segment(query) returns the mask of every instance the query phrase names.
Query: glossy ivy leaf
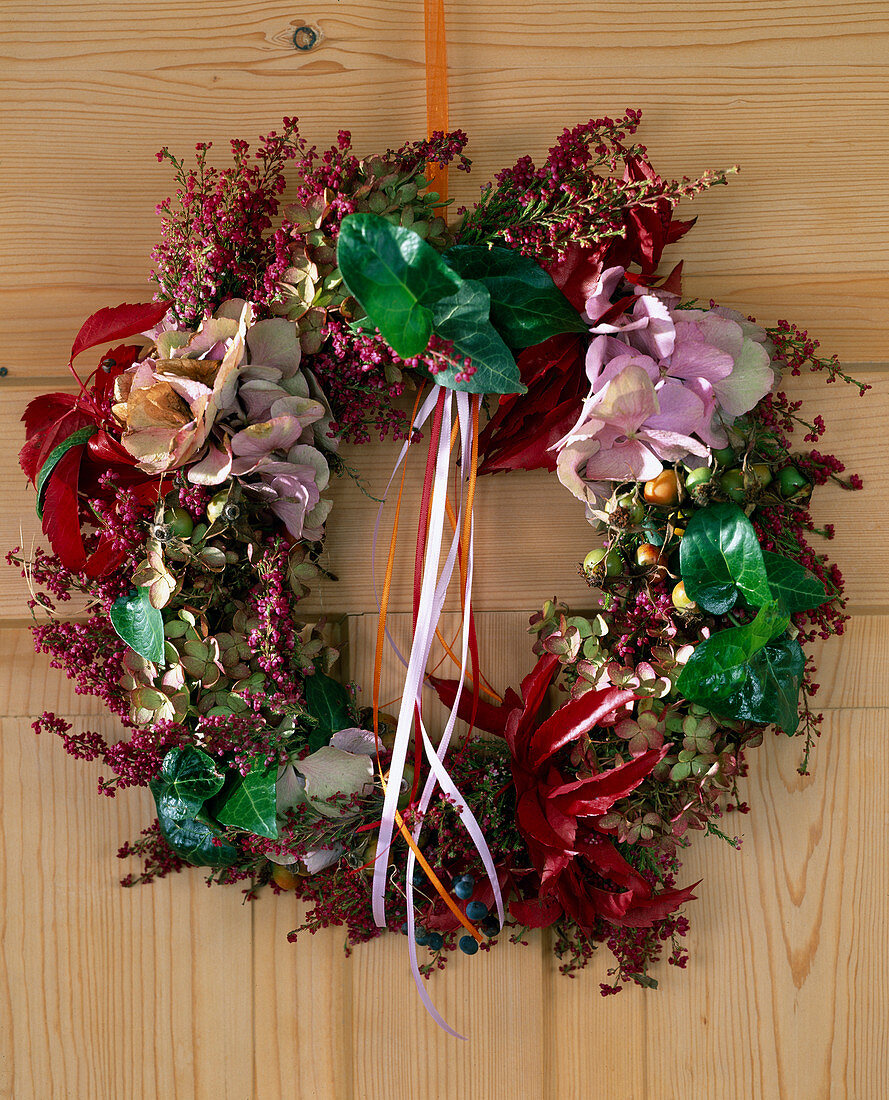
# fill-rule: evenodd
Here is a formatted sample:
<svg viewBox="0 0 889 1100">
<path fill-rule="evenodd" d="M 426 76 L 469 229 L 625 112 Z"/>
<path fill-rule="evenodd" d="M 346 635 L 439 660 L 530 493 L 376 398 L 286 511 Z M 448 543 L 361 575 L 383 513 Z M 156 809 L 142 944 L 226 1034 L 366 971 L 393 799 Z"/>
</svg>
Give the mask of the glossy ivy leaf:
<svg viewBox="0 0 889 1100">
<path fill-rule="evenodd" d="M 737 697 L 732 697 L 726 701 L 732 708 L 730 712 L 720 711 L 727 716 L 749 720 L 761 724 L 774 724 L 792 737 L 799 727 L 799 694 L 805 666 L 805 656 L 799 641 L 784 636 L 771 642 L 753 656 L 748 667 L 748 675 Z"/>
<path fill-rule="evenodd" d="M 524 393 L 528 391 L 521 381 L 519 370 L 512 353 L 489 319 L 491 301 L 489 292 L 481 281 L 467 280 L 462 282 L 454 294 L 436 302 L 432 308 L 434 329 L 437 334 L 452 343 L 459 355 L 470 358 L 475 371 L 467 381 L 457 381 L 455 376 L 463 366 L 455 366 L 438 373 L 433 377 L 436 383 L 452 389 L 484 394 Z"/>
<path fill-rule="evenodd" d="M 155 801 L 161 833 L 172 849 L 190 863 L 201 866 L 228 866 L 238 858 L 237 850 L 226 842 L 214 843 L 219 833 L 210 820 L 200 816 L 205 803 L 223 787 L 225 777 L 212 758 L 202 751 L 192 746 L 170 750 L 165 756 L 158 776 L 148 784 Z"/>
<path fill-rule="evenodd" d="M 236 862 L 239 856 L 238 850 L 231 844 L 219 838 L 219 833 L 204 822 L 189 817 L 179 818 L 163 813 L 158 806 L 158 818 L 161 834 L 169 845 L 179 856 L 195 866 L 222 867 L 229 866 Z"/>
<path fill-rule="evenodd" d="M 221 824 L 243 829 L 250 833 L 273 839 L 279 837 L 276 821 L 276 789 L 277 767 L 264 767 L 262 761 L 257 761 L 250 772 L 239 779 L 216 812 L 216 817 Z"/>
<path fill-rule="evenodd" d="M 779 600 L 786 611 L 792 614 L 817 607 L 828 599 L 825 585 L 811 572 L 794 560 L 772 552 L 764 551 L 763 555 L 770 587 L 775 599 Z"/>
<path fill-rule="evenodd" d="M 35 485 L 37 496 L 36 511 L 39 518 L 43 519 L 43 513 L 45 490 L 47 480 L 63 456 L 72 448 L 84 443 L 96 433 L 98 429 L 94 426 L 87 426 L 76 431 L 69 436 L 50 453 L 42 465 L 35 479 Z"/>
<path fill-rule="evenodd" d="M 160 809 L 162 801 L 170 814 L 195 817 L 199 813 L 205 802 L 220 791 L 225 781 L 225 774 L 210 756 L 194 746 L 170 749 L 165 756 L 159 774 L 149 784 Z"/>
<path fill-rule="evenodd" d="M 490 319 L 508 344 L 516 348 L 534 346 L 555 335 L 573 332 L 587 332 L 589 327 L 554 283 L 550 275 L 531 259 L 511 249 L 470 245 L 458 245 L 447 251 L 443 257 L 464 279 L 477 280 L 484 284 L 491 296 Z"/>
<path fill-rule="evenodd" d="M 789 615 L 782 611 L 777 600 L 760 609 L 755 619 L 750 623 L 718 632 L 698 644 L 683 669 L 677 681 L 677 689 L 687 700 L 713 708 L 732 694 L 741 690 L 747 678 L 751 659 L 775 638 L 784 633 L 789 623 Z"/>
<path fill-rule="evenodd" d="M 403 358 L 410 358 L 424 352 L 433 330 L 431 306 L 440 299 L 455 293 L 461 280 L 443 261 L 440 254 L 412 230 L 391 224 L 380 216 L 368 213 L 350 215 L 342 220 L 337 247 L 337 263 L 349 292 L 357 299 L 389 345 Z"/>
<path fill-rule="evenodd" d="M 772 600 L 763 554 L 752 524 L 741 508 L 733 504 L 715 504 L 702 509 L 693 516 L 682 539 L 680 550 L 680 569 L 688 597 L 705 610 L 715 614 L 723 614 L 733 607 L 740 593 L 752 607 L 762 607 Z"/>
<path fill-rule="evenodd" d="M 141 587 L 118 599 L 113 604 L 110 610 L 110 619 L 113 627 L 119 637 L 139 655 L 156 664 L 164 665 L 164 645 L 163 618 L 160 610 L 153 607 L 149 598 L 149 588 Z"/>
<path fill-rule="evenodd" d="M 306 705 L 309 713 L 318 724 L 309 737 L 310 748 L 316 749 L 328 744 L 332 735 L 340 730 L 349 728 L 352 723 L 348 694 L 343 686 L 323 673 L 317 672 L 312 676 L 307 678 L 305 682 Z"/>
</svg>

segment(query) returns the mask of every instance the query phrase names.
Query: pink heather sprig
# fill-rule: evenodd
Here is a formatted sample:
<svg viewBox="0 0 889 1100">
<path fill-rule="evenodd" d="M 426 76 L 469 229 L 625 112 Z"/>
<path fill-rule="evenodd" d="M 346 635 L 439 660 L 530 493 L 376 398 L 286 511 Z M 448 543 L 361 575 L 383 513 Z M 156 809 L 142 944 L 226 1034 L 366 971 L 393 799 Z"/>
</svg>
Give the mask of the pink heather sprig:
<svg viewBox="0 0 889 1100">
<path fill-rule="evenodd" d="M 320 155 L 315 147 L 304 150 L 294 168 L 300 180 L 297 195 L 299 203 L 304 205 L 329 191 L 329 221 L 324 222 L 326 228 L 336 227 L 345 216 L 356 211 L 351 196 L 364 181 L 360 159 L 352 152 L 350 131 L 339 131 L 337 143 Z M 456 130 L 448 133 L 437 131 L 427 140 L 407 142 L 397 149 L 388 149 L 380 158 L 387 170 L 403 176 L 422 175 L 428 162 L 445 166 L 455 162 L 458 170 L 468 172 L 472 162 L 462 154 L 468 139 L 465 132 Z"/>
<path fill-rule="evenodd" d="M 285 118 L 283 133 L 272 132 L 261 138 L 258 150 L 251 156 L 248 143 L 237 139 L 230 142 L 234 166 L 220 170 L 206 163 L 212 143 L 197 143 L 195 167 L 188 168 L 165 147 L 156 156 L 173 164 L 178 187 L 174 197 L 161 202 L 156 210 L 162 219 L 161 240 L 151 254 L 156 266 L 151 275 L 158 284 L 158 297 L 169 299 L 178 321 L 193 326 L 229 296 L 242 296 L 260 307 L 271 305 L 287 259 L 269 234 L 285 187 L 284 166 L 306 148 L 295 119 Z"/>
<path fill-rule="evenodd" d="M 118 859 L 139 858 L 143 861 L 142 872 L 137 875 L 130 873 L 121 880 L 121 885 L 126 887 L 148 883 L 191 866 L 171 849 L 161 834 L 159 822 L 155 821 L 152 825 L 142 831 L 139 840 L 132 843 L 127 842 L 117 852 Z"/>
<path fill-rule="evenodd" d="M 825 357 L 817 355 L 821 344 L 796 325 L 786 320 L 779 320 L 775 326 L 766 330 L 775 348 L 773 360 L 778 367 L 794 376 L 799 376 L 805 366 L 811 372 L 822 372 L 826 374 L 826 381 L 829 385 L 839 379 L 858 388 L 860 397 L 873 387 L 868 384 L 862 383 L 846 373 L 842 370 L 837 356 Z"/>
<path fill-rule="evenodd" d="M 645 146 L 625 143 L 637 131 L 642 113 L 629 108 L 621 119 L 599 118 L 565 130 L 539 169 L 528 155 L 497 175 L 495 184 L 487 186 L 475 206 L 466 211 L 458 232 L 459 243 L 502 242 L 542 264 L 560 259 L 570 244 L 593 245 L 625 233 L 623 211 L 632 206 L 676 205 L 683 199 L 691 199 L 713 185 L 727 182 L 727 171 L 707 171 L 698 178 L 667 182 L 651 173 L 651 178 L 625 179 L 612 175 L 634 160 L 648 164 Z"/>
<path fill-rule="evenodd" d="M 54 620 L 32 627 L 36 651 L 51 655 L 50 667 L 63 670 L 69 678 L 75 682 L 75 693 L 99 697 L 110 712 L 128 724 L 129 702 L 127 694 L 118 684 L 123 672 L 122 660 L 127 648 L 104 617 L 94 617 L 86 622 L 63 622 Z"/>
<path fill-rule="evenodd" d="M 326 339 L 324 349 L 312 359 L 312 368 L 333 409 L 335 421 L 331 426 L 331 434 L 354 443 L 364 443 L 370 439 L 369 425 L 374 425 L 382 441 L 391 432 L 394 440 L 403 438 L 406 425 L 405 414 L 391 403 L 405 391 L 401 374 L 403 363 L 383 341 L 373 336 L 352 333 L 344 323 L 330 317 L 325 330 Z"/>
</svg>

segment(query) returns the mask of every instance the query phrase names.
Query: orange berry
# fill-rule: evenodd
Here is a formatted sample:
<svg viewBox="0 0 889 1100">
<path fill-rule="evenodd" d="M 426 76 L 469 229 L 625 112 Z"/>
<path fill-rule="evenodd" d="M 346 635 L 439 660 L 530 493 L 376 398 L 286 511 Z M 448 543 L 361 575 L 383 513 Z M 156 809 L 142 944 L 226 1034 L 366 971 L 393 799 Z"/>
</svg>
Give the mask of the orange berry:
<svg viewBox="0 0 889 1100">
<path fill-rule="evenodd" d="M 643 497 L 646 503 L 664 506 L 671 506 L 679 502 L 679 482 L 676 472 L 671 469 L 666 469 L 654 478 L 644 484 Z"/>
</svg>

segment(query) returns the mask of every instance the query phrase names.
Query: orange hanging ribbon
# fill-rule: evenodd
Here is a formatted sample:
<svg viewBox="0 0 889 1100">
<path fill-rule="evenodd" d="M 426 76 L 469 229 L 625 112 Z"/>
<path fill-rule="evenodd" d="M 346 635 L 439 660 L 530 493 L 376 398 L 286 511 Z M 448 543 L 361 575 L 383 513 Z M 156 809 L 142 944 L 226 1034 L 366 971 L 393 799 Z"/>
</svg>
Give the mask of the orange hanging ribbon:
<svg viewBox="0 0 889 1100">
<path fill-rule="evenodd" d="M 379 757 L 379 700 L 386 621 L 394 569 L 395 552 L 406 471 L 405 462 L 399 488 L 381 597 L 375 653 L 372 694 L 373 714 L 373 728 L 377 749 L 377 761 L 382 786 L 385 793 L 386 783 Z M 398 830 L 412 851 L 430 883 L 456 918 L 477 942 L 484 943 L 484 938 L 455 903 L 417 846 L 400 813 L 396 811 L 395 820 Z M 422 390 L 417 395 L 410 423 L 415 420 Z M 474 468 L 472 481 L 474 489 Z"/>
<path fill-rule="evenodd" d="M 446 133 L 449 129 L 447 55 L 444 0 L 425 0 L 424 7 L 426 80 L 427 122 L 427 137 L 431 139 L 434 132 L 439 131 Z M 430 161 L 427 171 L 429 190 L 437 192 L 444 202 L 448 197 L 448 169 Z M 438 214 L 446 219 L 446 207 L 442 207 Z"/>
</svg>

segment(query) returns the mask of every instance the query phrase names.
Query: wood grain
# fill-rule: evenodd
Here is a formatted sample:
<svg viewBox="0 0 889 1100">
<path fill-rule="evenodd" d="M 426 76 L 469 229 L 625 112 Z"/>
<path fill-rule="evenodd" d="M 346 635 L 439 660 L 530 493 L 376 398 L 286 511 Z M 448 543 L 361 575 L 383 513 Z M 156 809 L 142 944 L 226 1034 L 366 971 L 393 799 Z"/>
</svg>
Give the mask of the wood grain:
<svg viewBox="0 0 889 1100">
<path fill-rule="evenodd" d="M 484 180 L 525 152 L 542 155 L 565 125 L 634 104 L 646 113 L 643 137 L 663 174 L 680 175 L 741 162 L 743 175 L 692 204 L 701 221 L 681 246 L 691 293 L 736 305 L 770 323 L 787 313 L 849 361 L 886 360 L 888 224 L 882 197 L 886 166 L 882 121 L 889 110 L 886 67 L 796 68 L 779 76 L 765 68 L 677 69 L 629 76 L 619 62 L 592 68 L 589 81 L 541 66 L 530 69 L 483 67 L 453 73 L 451 118 L 471 134 L 475 173 L 453 180 L 457 203 L 473 200 Z M 354 130 L 356 148 L 369 150 L 421 134 L 424 108 L 423 86 L 416 72 L 394 65 L 377 73 L 369 89 L 364 71 L 301 70 L 298 77 L 234 68 L 73 72 L 60 99 L 57 71 L 40 65 L 0 81 L 0 93 L 8 105 L 4 115 L 6 209 L 0 282 L 9 305 L 0 321 L 5 356 L 16 375 L 63 373 L 70 341 L 85 316 L 97 308 L 148 294 L 149 254 L 158 233 L 154 207 L 172 188 L 169 172 L 153 158 L 162 143 L 186 155 L 197 140 L 213 140 L 221 152 L 232 133 L 249 137 L 265 132 L 304 100 L 318 105 L 305 120 L 308 138 L 327 143 L 340 126 Z M 55 159 L 58 147 L 66 149 L 66 173 L 60 179 Z"/>
<path fill-rule="evenodd" d="M 714 5 L 693 0 L 665 5 L 649 0 L 628 5 L 616 0 L 562 2 L 554 13 L 520 0 L 494 5 L 451 0 L 446 7 L 451 65 L 458 68 L 507 63 L 534 66 L 543 55 L 557 59 L 559 69 L 587 70 L 604 58 L 638 68 L 673 61 L 682 65 L 711 64 L 815 65 L 836 62 L 857 65 L 885 61 L 889 24 L 885 6 L 877 0 L 843 4 L 833 0 L 792 1 L 782 4 L 778 17 L 773 6 L 760 2 Z M 321 62 L 347 70 L 375 71 L 398 61 L 420 71 L 423 63 L 423 10 L 410 0 L 394 0 L 372 6 L 349 0 L 295 6 L 276 0 L 228 4 L 212 10 L 194 0 L 161 0 L 150 11 L 132 0 L 115 4 L 110 12 L 102 3 L 80 4 L 73 22 L 68 0 L 43 0 L 36 19 L 33 5 L 8 1 L 0 49 L 11 61 L 52 63 L 67 73 L 98 68 L 129 69 L 136 63 L 160 69 L 194 66 L 292 73 Z M 321 32 L 320 42 L 308 53 L 293 49 L 293 30 L 304 23 Z M 158 24 L 172 30 L 158 35 Z"/>
<path fill-rule="evenodd" d="M 401 940 L 365 944 L 346 960 L 339 931 L 285 941 L 301 917 L 292 899 L 267 897 L 245 906 L 238 889 L 208 891 L 200 871 L 122 891 L 115 851 L 152 819 L 146 792 L 96 797 L 97 766 L 69 761 L 56 739 L 33 737 L 29 723 L 47 707 L 112 735 L 112 720 L 31 648 L 26 597 L 14 569 L 0 569 L 0 964 L 0 1097 L 16 1100 L 206 1100 L 374 1100 L 610 1097 L 616 1100 L 884 1100 L 889 1073 L 885 995 L 889 935 L 886 728 L 889 713 L 888 595 L 885 547 L 889 218 L 886 211 L 889 10 L 883 0 L 567 1 L 549 9 L 527 0 L 447 0 L 452 124 L 470 132 L 474 174 L 452 180 L 458 203 L 472 201 L 483 181 L 527 151 L 540 158 L 563 126 L 633 105 L 644 109 L 643 136 L 659 169 L 672 176 L 741 162 L 742 175 L 687 208 L 701 220 L 669 258 L 685 257 L 686 290 L 773 321 L 786 315 L 809 329 L 876 386 L 866 398 L 800 378 L 793 389 L 832 426 L 825 443 L 865 478 L 865 493 L 819 489 L 815 515 L 838 526 L 831 553 L 846 575 L 854 617 L 845 636 L 816 647 L 826 728 L 807 779 L 796 774 L 800 746 L 771 735 L 752 759 L 746 794 L 754 813 L 726 819 L 727 832 L 743 834 L 742 851 L 696 836 L 685 863 L 685 881 L 704 880 L 690 906 L 692 960 L 687 974 L 662 966 L 660 990 L 599 998 L 605 954 L 574 982 L 559 975 L 545 936 L 457 960 L 429 986 L 444 1015 L 472 1039 L 458 1044 L 437 1031 L 416 1003 Z M 3 171 L 0 193 L 0 344 L 3 348 L 0 547 L 37 533 L 32 498 L 16 465 L 21 409 L 36 392 L 70 386 L 64 364 L 81 320 L 98 307 L 147 297 L 156 203 L 172 185 L 152 156 L 163 143 L 184 154 L 199 140 L 213 140 L 221 157 L 231 136 L 255 137 L 297 113 L 310 140 L 326 144 L 345 126 L 363 151 L 421 136 L 425 125 L 422 5 L 412 0 L 322 3 L 159 1 L 155 4 L 6 0 L 0 33 Z M 526 612 L 555 592 L 581 606 L 590 596 L 573 571 L 592 534 L 555 479 L 529 474 L 480 484 L 478 622 L 484 672 L 499 690 L 530 667 Z M 366 557 L 376 506 L 347 481 L 337 484 L 328 562 L 343 578 L 306 607 L 349 615 L 347 671 L 366 685 L 375 624 Z M 376 444 L 356 455 L 372 492 L 386 483 L 393 448 Z M 407 636 L 408 586 L 395 583 L 392 628 Z M 319 31 L 318 45 L 304 54 L 292 48 L 293 29 L 305 23 Z M 384 692 L 398 694 L 397 666 L 387 658 Z"/>
</svg>

